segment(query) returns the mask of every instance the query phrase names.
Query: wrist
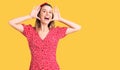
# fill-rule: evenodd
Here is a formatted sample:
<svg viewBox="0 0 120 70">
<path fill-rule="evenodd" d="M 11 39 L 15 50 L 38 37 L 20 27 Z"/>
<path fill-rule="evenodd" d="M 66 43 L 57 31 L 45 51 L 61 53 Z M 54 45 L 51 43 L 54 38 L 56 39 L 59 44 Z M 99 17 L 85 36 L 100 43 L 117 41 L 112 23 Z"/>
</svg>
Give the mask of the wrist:
<svg viewBox="0 0 120 70">
<path fill-rule="evenodd" d="M 32 19 L 33 17 L 31 15 L 27 15 L 28 18 Z"/>
</svg>

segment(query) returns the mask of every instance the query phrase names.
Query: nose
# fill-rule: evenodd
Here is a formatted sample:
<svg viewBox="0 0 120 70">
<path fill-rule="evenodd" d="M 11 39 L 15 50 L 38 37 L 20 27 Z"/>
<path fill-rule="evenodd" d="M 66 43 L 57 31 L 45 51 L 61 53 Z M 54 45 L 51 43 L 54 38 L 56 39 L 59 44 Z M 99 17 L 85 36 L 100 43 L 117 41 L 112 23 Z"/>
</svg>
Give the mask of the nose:
<svg viewBox="0 0 120 70">
<path fill-rule="evenodd" d="M 46 12 L 46 15 L 49 15 L 49 12 Z"/>
</svg>

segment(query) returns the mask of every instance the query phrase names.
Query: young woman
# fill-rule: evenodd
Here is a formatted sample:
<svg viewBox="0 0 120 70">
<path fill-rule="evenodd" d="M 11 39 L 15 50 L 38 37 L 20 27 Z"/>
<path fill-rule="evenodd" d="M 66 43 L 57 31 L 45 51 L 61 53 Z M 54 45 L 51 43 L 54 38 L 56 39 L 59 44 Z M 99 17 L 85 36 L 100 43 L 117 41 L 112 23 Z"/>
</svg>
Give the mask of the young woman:
<svg viewBox="0 0 120 70">
<path fill-rule="evenodd" d="M 81 27 L 79 25 L 65 19 L 61 17 L 59 12 L 58 8 L 54 8 L 54 10 L 51 5 L 47 3 L 43 3 L 43 4 L 38 6 L 32 10 L 32 11 L 29 15 L 13 19 L 9 21 L 9 24 L 14 28 L 21 32 L 27 39 L 29 44 L 29 47 L 31 51 L 31 60 L 30 69 L 28 70 L 60 70 L 58 63 L 57 65 L 56 56 L 56 50 L 58 41 L 62 38 L 66 36 L 66 35 L 76 31 L 80 30 Z M 26 25 L 21 22 L 24 21 L 28 19 L 33 19 L 31 18 L 36 18 L 35 27 L 32 27 L 32 25 Z M 58 27 L 60 26 L 55 27 L 54 25 L 54 21 L 58 21 L 63 23 L 67 25 L 69 26 L 67 27 Z"/>
</svg>

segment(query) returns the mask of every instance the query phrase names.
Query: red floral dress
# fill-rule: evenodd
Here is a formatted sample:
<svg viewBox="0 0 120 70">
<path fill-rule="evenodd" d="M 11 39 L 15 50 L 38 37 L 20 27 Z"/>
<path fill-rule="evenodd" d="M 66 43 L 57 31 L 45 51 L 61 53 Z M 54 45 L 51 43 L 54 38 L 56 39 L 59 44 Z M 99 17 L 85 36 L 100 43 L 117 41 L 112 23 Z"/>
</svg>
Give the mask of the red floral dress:
<svg viewBox="0 0 120 70">
<path fill-rule="evenodd" d="M 31 53 L 31 62 L 29 70 L 60 70 L 58 63 L 57 65 L 56 56 L 56 51 L 57 45 L 59 40 L 65 36 L 66 36 L 65 31 L 66 33 L 67 27 L 57 27 L 50 29 L 49 34 L 48 32 L 47 36 L 43 39 L 42 40 L 38 33 L 37 31 L 36 33 L 35 27 L 31 27 L 33 26 L 29 24 L 30 25 L 26 25 L 22 24 L 24 28 L 24 30 L 22 34 L 27 38 L 29 46 Z"/>
</svg>

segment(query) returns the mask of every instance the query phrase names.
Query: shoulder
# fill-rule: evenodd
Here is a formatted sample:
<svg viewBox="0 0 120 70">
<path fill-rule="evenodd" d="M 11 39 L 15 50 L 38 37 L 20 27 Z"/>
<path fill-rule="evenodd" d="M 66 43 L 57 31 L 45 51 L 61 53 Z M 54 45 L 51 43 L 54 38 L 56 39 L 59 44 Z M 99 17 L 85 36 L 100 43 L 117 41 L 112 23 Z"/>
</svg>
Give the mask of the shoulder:
<svg viewBox="0 0 120 70">
<path fill-rule="evenodd" d="M 34 31 L 34 27 L 30 24 L 26 25 L 27 24 L 22 24 L 23 26 L 23 32 L 24 34 L 28 33 L 32 33 Z"/>
<path fill-rule="evenodd" d="M 31 24 L 27 24 L 26 26 L 26 24 L 22 24 L 24 28 L 27 27 L 28 28 L 32 28 L 32 25 Z"/>
<path fill-rule="evenodd" d="M 66 33 L 67 27 L 63 27 L 57 26 L 53 29 L 54 31 L 52 32 L 54 32 L 59 39 L 60 39 L 66 36 Z"/>
<path fill-rule="evenodd" d="M 65 34 L 67 29 L 67 27 L 63 27 L 57 26 L 53 28 L 52 27 L 53 32 L 57 33 L 58 34 Z"/>
<path fill-rule="evenodd" d="M 28 30 L 35 29 L 35 27 L 34 27 L 30 24 L 24 25 L 26 24 L 22 24 L 24 29 L 24 30 Z"/>
<path fill-rule="evenodd" d="M 53 28 L 52 29 L 56 30 L 67 29 L 67 27 L 63 27 L 57 26 Z"/>
</svg>

